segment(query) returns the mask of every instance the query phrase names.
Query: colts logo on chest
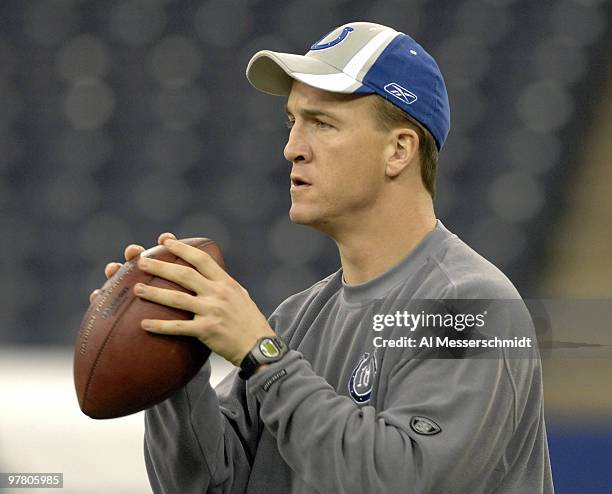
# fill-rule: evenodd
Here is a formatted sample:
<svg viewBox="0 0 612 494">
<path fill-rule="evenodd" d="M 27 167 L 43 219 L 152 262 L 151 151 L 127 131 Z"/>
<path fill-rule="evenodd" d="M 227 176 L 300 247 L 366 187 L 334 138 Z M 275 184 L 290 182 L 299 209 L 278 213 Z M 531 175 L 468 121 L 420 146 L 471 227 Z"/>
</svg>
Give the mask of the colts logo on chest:
<svg viewBox="0 0 612 494">
<path fill-rule="evenodd" d="M 377 361 L 375 352 L 370 353 L 365 352 L 354 369 L 351 375 L 348 386 L 350 395 L 355 402 L 359 404 L 367 403 L 370 399 L 377 370 Z"/>
</svg>

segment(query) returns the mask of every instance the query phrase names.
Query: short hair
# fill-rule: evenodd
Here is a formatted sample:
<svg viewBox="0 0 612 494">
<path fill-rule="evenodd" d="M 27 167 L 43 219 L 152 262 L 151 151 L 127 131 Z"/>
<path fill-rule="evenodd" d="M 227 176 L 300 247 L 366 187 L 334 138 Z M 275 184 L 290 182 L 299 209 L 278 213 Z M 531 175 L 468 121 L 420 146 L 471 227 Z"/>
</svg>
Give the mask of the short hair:
<svg viewBox="0 0 612 494">
<path fill-rule="evenodd" d="M 414 130 L 417 134 L 419 138 L 419 153 L 421 168 L 421 178 L 424 186 L 433 200 L 435 196 L 435 184 L 438 160 L 438 150 L 435 140 L 430 132 L 422 125 L 404 111 L 381 96 L 374 94 L 374 104 L 376 112 L 376 117 L 380 125 L 386 130 L 391 130 L 400 126 L 406 126 Z"/>
</svg>

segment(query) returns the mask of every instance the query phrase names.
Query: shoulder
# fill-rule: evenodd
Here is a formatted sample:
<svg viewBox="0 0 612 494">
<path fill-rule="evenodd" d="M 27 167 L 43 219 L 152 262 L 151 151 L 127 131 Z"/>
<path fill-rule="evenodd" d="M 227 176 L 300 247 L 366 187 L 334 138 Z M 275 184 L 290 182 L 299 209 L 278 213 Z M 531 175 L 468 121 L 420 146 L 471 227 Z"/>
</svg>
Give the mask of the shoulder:
<svg viewBox="0 0 612 494">
<path fill-rule="evenodd" d="M 445 298 L 468 299 L 482 298 L 487 299 L 521 299 L 520 294 L 511 282 L 501 270 L 473 249 L 456 235 L 452 234 L 434 250 L 428 258 L 428 264 L 431 271 L 431 278 L 439 285 L 438 289 L 444 293 Z"/>
<path fill-rule="evenodd" d="M 317 313 L 320 309 L 334 294 L 338 292 L 341 286 L 341 273 L 338 271 L 333 273 L 304 290 L 290 296 L 281 303 L 275 310 L 269 318 L 269 322 L 273 328 L 281 333 L 285 333 L 288 329 L 292 327 L 310 311 Z"/>
<path fill-rule="evenodd" d="M 335 272 L 323 279 L 318 281 L 311 286 L 302 291 L 292 295 L 285 299 L 277 308 L 274 312 L 276 312 L 294 309 L 301 306 L 320 295 L 325 289 L 334 284 L 334 279 L 338 276 L 339 272 Z"/>
</svg>

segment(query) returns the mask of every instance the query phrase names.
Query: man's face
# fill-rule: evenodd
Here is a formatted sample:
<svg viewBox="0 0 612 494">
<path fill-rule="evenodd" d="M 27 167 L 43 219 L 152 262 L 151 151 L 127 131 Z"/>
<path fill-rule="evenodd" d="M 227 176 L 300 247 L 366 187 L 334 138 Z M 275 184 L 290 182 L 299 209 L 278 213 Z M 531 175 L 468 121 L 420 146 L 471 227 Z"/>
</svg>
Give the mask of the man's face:
<svg viewBox="0 0 612 494">
<path fill-rule="evenodd" d="M 292 163 L 291 200 L 290 218 L 295 223 L 309 225 L 331 234 L 339 229 L 354 226 L 381 196 L 386 178 L 385 169 L 384 150 L 389 148 L 389 134 L 378 127 L 371 100 L 372 96 L 354 96 L 323 91 L 296 81 L 292 86 L 287 105 L 290 133 L 284 152 L 286 159 Z"/>
</svg>

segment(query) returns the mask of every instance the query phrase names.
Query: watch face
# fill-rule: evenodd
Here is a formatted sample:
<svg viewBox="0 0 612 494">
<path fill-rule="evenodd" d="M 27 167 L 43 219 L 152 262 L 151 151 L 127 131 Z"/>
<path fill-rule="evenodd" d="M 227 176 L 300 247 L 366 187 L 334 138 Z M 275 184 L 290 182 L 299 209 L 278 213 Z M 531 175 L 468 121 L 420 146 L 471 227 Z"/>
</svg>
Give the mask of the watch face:
<svg viewBox="0 0 612 494">
<path fill-rule="evenodd" d="M 261 352 L 265 357 L 272 358 L 276 357 L 280 354 L 280 350 L 272 339 L 265 339 L 260 343 L 259 348 Z"/>
</svg>

